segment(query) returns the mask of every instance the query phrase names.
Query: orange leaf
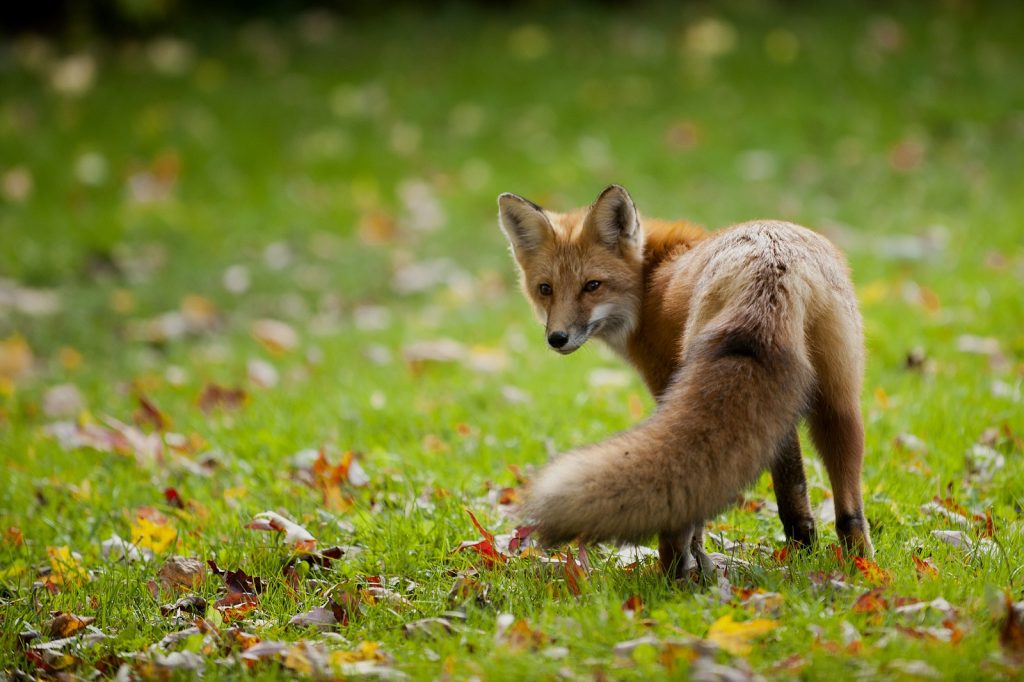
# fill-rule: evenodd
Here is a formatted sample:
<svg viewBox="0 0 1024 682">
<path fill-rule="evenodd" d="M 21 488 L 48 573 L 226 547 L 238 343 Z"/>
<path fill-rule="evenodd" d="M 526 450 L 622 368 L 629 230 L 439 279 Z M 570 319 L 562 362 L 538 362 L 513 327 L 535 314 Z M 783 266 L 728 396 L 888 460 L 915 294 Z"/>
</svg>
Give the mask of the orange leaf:
<svg viewBox="0 0 1024 682">
<path fill-rule="evenodd" d="M 915 565 L 915 569 L 919 577 L 927 576 L 928 577 L 935 577 L 939 575 L 939 572 L 932 562 L 928 559 L 922 559 L 915 555 L 911 555 Z"/>
<path fill-rule="evenodd" d="M 869 582 L 875 585 L 889 584 L 892 580 L 892 576 L 877 564 L 869 559 L 861 557 L 854 557 L 853 560 L 856 567 L 865 577 Z"/>
<path fill-rule="evenodd" d="M 623 612 L 629 617 L 630 617 L 639 612 L 645 607 L 641 597 L 635 594 L 629 597 L 621 606 Z"/>
<path fill-rule="evenodd" d="M 563 564 L 563 572 L 566 578 L 568 588 L 575 597 L 581 595 L 580 581 L 584 581 L 587 576 L 580 565 L 573 556 L 571 550 L 567 550 L 565 562 Z"/>
<path fill-rule="evenodd" d="M 55 638 L 61 638 L 70 637 L 87 626 L 95 621 L 96 617 L 85 617 L 66 612 L 58 612 L 49 624 L 50 635 Z"/>
<path fill-rule="evenodd" d="M 883 595 L 883 588 L 875 588 L 861 595 L 854 604 L 853 609 L 853 613 L 874 613 L 888 610 L 889 606 L 888 602 Z"/>
</svg>

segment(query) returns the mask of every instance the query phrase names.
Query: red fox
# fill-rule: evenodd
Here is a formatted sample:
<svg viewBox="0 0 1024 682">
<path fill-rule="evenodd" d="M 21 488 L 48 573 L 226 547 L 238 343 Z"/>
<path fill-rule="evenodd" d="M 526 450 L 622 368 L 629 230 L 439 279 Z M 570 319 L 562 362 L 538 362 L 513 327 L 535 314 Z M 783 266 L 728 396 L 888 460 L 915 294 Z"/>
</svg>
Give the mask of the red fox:
<svg viewBox="0 0 1024 682">
<path fill-rule="evenodd" d="M 544 325 L 548 346 L 562 354 L 572 353 L 592 337 L 599 338 L 635 366 L 656 400 L 657 410 L 645 421 L 602 442 L 565 453 L 546 465 L 527 488 L 521 512 L 536 523 L 540 541 L 548 545 L 571 541 L 643 541 L 658 534 L 660 562 L 667 572 L 680 576 L 701 564 L 704 522 L 727 507 L 765 468 L 770 468 L 785 536 L 796 544 L 811 544 L 815 536 L 797 430 L 798 421 L 806 416 L 813 441 L 826 466 L 833 490 L 838 535 L 847 548 L 870 558 L 873 550 L 862 506 L 861 475 L 865 434 L 859 404 L 864 362 L 862 323 L 845 259 L 827 239 L 803 227 L 779 221 L 751 221 L 710 234 L 688 222 L 641 219 L 628 192 L 614 184 L 605 189 L 590 207 L 563 213 L 550 212 L 515 194 L 499 195 L 500 221 L 520 270 L 522 288 Z"/>
</svg>

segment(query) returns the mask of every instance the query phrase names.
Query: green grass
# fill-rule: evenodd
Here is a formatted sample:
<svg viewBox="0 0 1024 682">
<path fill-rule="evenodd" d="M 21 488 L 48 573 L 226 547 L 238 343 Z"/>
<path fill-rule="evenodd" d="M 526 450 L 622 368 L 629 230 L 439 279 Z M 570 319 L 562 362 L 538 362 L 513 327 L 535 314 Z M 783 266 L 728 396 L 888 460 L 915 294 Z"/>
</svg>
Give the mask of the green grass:
<svg viewBox="0 0 1024 682">
<path fill-rule="evenodd" d="M 19 631 L 43 628 L 53 610 L 91 616 L 108 640 L 65 648 L 77 673 L 127 662 L 148 675 L 153 643 L 186 626 L 162 615 L 147 583 L 172 552 L 263 577 L 261 604 L 238 625 L 265 640 L 322 641 L 327 651 L 354 651 L 360 642 L 378 642 L 393 666 L 414 678 L 507 679 L 599 674 L 636 680 L 697 670 L 649 645 L 616 657 L 615 644 L 649 635 L 666 640 L 704 637 L 717 618 L 770 618 L 779 624 L 742 657 L 719 651 L 714 660 L 767 675 L 913 677 L 915 660 L 950 680 L 1020 674 L 999 647 L 1003 592 L 1024 599 L 1024 406 L 1024 196 L 1019 189 L 1024 136 L 1020 7 L 979 5 L 863 7 L 839 2 L 813 14 L 807 6 L 734 3 L 718 8 L 482 13 L 465 9 L 337 19 L 328 43 L 311 43 L 292 19 L 232 26 L 200 21 L 180 35 L 192 56 L 175 75 L 153 70 L 147 42 L 67 46 L 6 39 L 0 51 L 0 274 L 20 286 L 55 290 L 60 310 L 32 316 L 0 302 L 1 361 L 23 337 L 35 360 L 25 373 L 0 370 L 0 530 L 17 527 L 0 541 L 0 668 L 38 673 L 18 642 Z M 596 343 L 567 359 L 550 354 L 521 294 L 496 219 L 495 195 L 511 190 L 556 209 L 585 204 L 610 181 L 624 184 L 647 215 L 688 218 L 716 227 L 760 216 L 781 217 L 823 230 L 848 252 L 865 316 L 869 359 L 863 405 L 867 424 L 866 507 L 889 600 L 946 598 L 956 609 L 957 643 L 921 639 L 909 628 L 942 627 L 940 614 L 856 613 L 852 606 L 873 584 L 833 555 L 834 529 L 822 523 L 820 546 L 780 564 L 770 556 L 783 539 L 772 509 L 735 508 L 709 523 L 751 566 L 729 574 L 732 586 L 780 593 L 781 605 L 759 617 L 737 592 L 671 585 L 649 565 L 625 572 L 606 548 L 591 549 L 592 571 L 576 597 L 561 572 L 525 558 L 488 570 L 472 552 L 452 553 L 461 541 L 479 538 L 464 508 L 497 534 L 515 527 L 487 491 L 517 484 L 510 465 L 529 470 L 555 451 L 593 441 L 635 422 L 652 404 L 634 375 L 625 386 L 591 386 L 595 368 L 628 369 Z M 169 431 L 197 439 L 193 450 L 158 461 L 64 445 L 46 433 L 45 393 L 64 382 L 78 386 L 85 402 L 73 421 L 131 420 L 144 394 L 171 420 Z M 254 514 L 274 509 L 308 527 L 321 544 L 360 547 L 293 594 L 281 573 L 291 554 L 281 537 L 244 528 Z M 407 606 L 369 604 L 333 637 L 287 624 L 289 619 L 376 574 L 412 580 Z M 299 450 L 325 446 L 334 462 L 342 451 L 357 451 L 370 480 L 345 511 L 325 509 L 320 493 L 297 479 L 290 461 Z M 99 546 L 114 533 L 128 539 L 139 508 L 156 508 L 178 532 L 175 543 L 148 563 L 107 562 Z M 996 544 L 992 555 L 972 555 L 931 535 L 957 526 L 920 508 L 937 495 L 993 519 Z M 138 323 L 181 308 L 191 295 L 217 310 L 210 328 L 157 344 L 138 339 Z M 443 338 L 459 340 L 469 357 L 498 357 L 494 372 L 461 361 L 413 366 L 402 358 L 410 343 Z M 80 51 L 95 60 L 96 80 L 80 95 L 57 94 L 49 84 L 56 59 Z M 48 547 L 77 551 L 92 580 L 52 591 L 44 587 Z M 249 333 L 259 318 L 286 320 L 301 336 L 297 349 L 272 354 Z M 443 282 L 413 294 L 397 292 L 393 280 L 413 263 L 442 259 Z M 247 668 L 211 638 L 183 645 L 203 654 L 208 676 L 239 677 Z M 239 409 L 201 412 L 196 399 L 209 382 L 245 387 L 249 400 Z M 502 612 L 524 619 L 546 639 L 532 652 L 495 635 Z M 488 604 L 450 602 L 455 573 L 477 566 Z M 462 609 L 452 634 L 406 638 L 402 624 Z M 1003 464 L 984 475 L 966 466 L 972 449 L 992 427 Z M 827 499 L 827 478 L 809 446 L 804 447 L 815 507 Z M 252 360 L 271 363 L 281 380 L 263 389 L 246 377 Z M 221 283 L 230 265 L 247 267 L 251 285 L 236 295 Z M 131 191 L 155 177 L 167 185 L 155 203 L 134 202 Z M 998 353 L 965 353 L 964 335 L 992 338 Z M 428 215 L 424 193 L 444 210 L 435 231 L 415 229 Z M 390 313 L 380 330 L 357 322 L 370 304 Z M 209 575 L 195 591 L 212 603 L 223 590 L 220 579 Z M 939 577 L 918 577 L 912 554 L 933 561 Z M 839 575 L 851 589 L 816 586 L 811 575 Z M 381 244 L 367 239 L 367 225 L 395 225 Z M 273 678 L 288 671 L 267 660 L 248 672 Z M 774 500 L 766 476 L 746 499 Z M 630 620 L 620 605 L 639 594 L 644 609 Z M 191 506 L 176 511 L 162 494 L 170 486 Z M 925 367 L 907 369 L 907 353 L 923 348 Z M 367 360 L 367 349 L 387 350 L 383 365 Z M 860 634 L 859 649 L 846 647 L 850 625 Z M 204 474 L 199 465 L 211 453 L 219 464 Z M 509 402 L 507 386 L 521 390 L 527 400 Z M 775 668 L 791 656 L 795 674 Z M 924 447 L 900 446 L 911 433 Z"/>
</svg>

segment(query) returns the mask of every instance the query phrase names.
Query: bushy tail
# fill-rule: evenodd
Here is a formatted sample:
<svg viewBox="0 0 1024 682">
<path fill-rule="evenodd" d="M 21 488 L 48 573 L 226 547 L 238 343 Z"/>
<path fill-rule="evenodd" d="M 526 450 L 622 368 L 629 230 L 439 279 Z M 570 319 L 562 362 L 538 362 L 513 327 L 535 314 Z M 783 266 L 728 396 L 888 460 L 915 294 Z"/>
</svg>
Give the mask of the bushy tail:
<svg viewBox="0 0 1024 682">
<path fill-rule="evenodd" d="M 779 444 L 800 417 L 813 379 L 802 338 L 802 315 L 776 309 L 769 315 L 727 315 L 709 325 L 690 346 L 684 363 L 672 386 L 664 393 L 658 409 L 647 421 L 606 441 L 561 455 L 540 471 L 527 493 L 522 512 L 538 524 L 538 535 L 544 544 L 556 544 L 580 538 L 586 541 L 643 541 L 660 532 L 675 532 L 714 516 L 735 500 L 738 492 L 769 466 Z"/>
</svg>

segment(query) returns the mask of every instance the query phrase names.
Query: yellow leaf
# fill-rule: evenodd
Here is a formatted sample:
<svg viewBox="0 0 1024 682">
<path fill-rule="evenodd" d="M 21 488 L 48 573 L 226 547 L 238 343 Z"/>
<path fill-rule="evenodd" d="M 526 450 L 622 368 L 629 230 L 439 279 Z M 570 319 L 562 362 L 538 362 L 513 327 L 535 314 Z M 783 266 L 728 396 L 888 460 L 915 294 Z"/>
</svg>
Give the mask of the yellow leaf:
<svg viewBox="0 0 1024 682">
<path fill-rule="evenodd" d="M 63 346 L 58 353 L 58 358 L 59 362 L 64 369 L 71 370 L 79 369 L 83 361 L 83 357 L 79 351 L 69 346 Z"/>
<path fill-rule="evenodd" d="M 861 288 L 860 293 L 861 304 L 868 305 L 879 302 L 886 298 L 889 294 L 890 286 L 885 282 L 880 280 L 876 280 Z"/>
<path fill-rule="evenodd" d="M 88 582 L 90 578 L 88 572 L 73 554 L 68 546 L 61 547 L 48 547 L 47 552 L 52 571 L 46 581 L 51 584 L 58 585 L 69 584 L 73 585 Z"/>
<path fill-rule="evenodd" d="M 770 631 L 778 626 L 778 622 L 765 619 L 758 619 L 741 622 L 735 622 L 731 615 L 725 615 L 714 622 L 710 627 L 706 638 L 715 643 L 727 652 L 736 655 L 748 655 L 752 649 L 751 640 Z"/>
<path fill-rule="evenodd" d="M 8 380 L 12 382 L 19 377 L 28 373 L 33 367 L 34 359 L 31 349 L 25 339 L 19 335 L 15 335 L 0 340 L 0 378 Z"/>
<path fill-rule="evenodd" d="M 882 386 L 877 386 L 874 392 L 874 396 L 880 408 L 884 410 L 888 409 L 890 405 L 890 400 L 888 394 Z"/>
<path fill-rule="evenodd" d="M 28 567 L 23 560 L 17 560 L 9 565 L 0 569 L 0 580 L 4 580 L 16 578 L 25 573 Z"/>
<path fill-rule="evenodd" d="M 146 518 L 139 516 L 131 526 L 132 543 L 142 548 L 148 548 L 157 553 L 163 552 L 176 539 L 176 530 L 171 524 L 157 524 Z"/>
<path fill-rule="evenodd" d="M 283 663 L 286 668 L 299 673 L 307 675 L 313 673 L 313 665 L 306 651 L 306 647 L 304 643 L 299 644 L 291 648 L 286 652 Z"/>
<path fill-rule="evenodd" d="M 335 651 L 330 656 L 330 663 L 335 667 L 345 664 L 363 661 L 385 661 L 386 658 L 380 650 L 380 642 L 362 641 L 354 651 Z"/>
</svg>

